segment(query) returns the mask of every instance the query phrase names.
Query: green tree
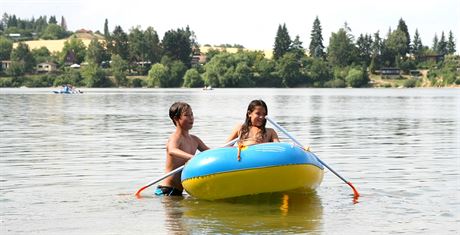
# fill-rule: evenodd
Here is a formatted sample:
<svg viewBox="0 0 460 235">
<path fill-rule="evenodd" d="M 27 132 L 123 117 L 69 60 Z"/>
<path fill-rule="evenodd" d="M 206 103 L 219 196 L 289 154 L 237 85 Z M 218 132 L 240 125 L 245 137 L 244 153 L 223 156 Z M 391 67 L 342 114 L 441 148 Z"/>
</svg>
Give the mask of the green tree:
<svg viewBox="0 0 460 235">
<path fill-rule="evenodd" d="M 110 35 L 111 54 L 113 54 L 120 55 L 123 60 L 128 60 L 129 58 L 128 36 L 123 30 L 121 26 L 116 26 L 111 36 Z"/>
<path fill-rule="evenodd" d="M 308 77 L 310 78 L 310 82 L 311 84 L 312 82 L 315 87 L 323 87 L 324 83 L 332 79 L 333 75 L 328 63 L 320 58 L 315 58 L 310 61 L 310 63 L 308 67 L 308 72 L 309 70 Z"/>
<path fill-rule="evenodd" d="M 25 73 L 25 68 L 24 63 L 16 61 L 12 61 L 12 62 L 6 71 L 7 74 L 12 77 L 15 78 L 15 85 L 11 85 L 15 87 L 17 86 L 21 86 L 22 84 L 22 80 L 21 82 L 18 78 Z"/>
<path fill-rule="evenodd" d="M 346 78 L 347 84 L 352 87 L 362 87 L 367 85 L 369 81 L 369 79 L 367 73 L 366 74 L 365 70 L 360 70 L 352 68 L 349 72 Z"/>
<path fill-rule="evenodd" d="M 35 25 L 35 29 L 34 29 L 36 33 L 40 35 L 43 31 L 48 25 L 47 17 L 45 16 L 41 16 L 36 20 Z"/>
<path fill-rule="evenodd" d="M 41 38 L 47 40 L 53 40 L 65 38 L 67 35 L 65 30 L 60 26 L 56 24 L 49 24 L 44 30 L 41 35 Z"/>
<path fill-rule="evenodd" d="M 146 61 L 147 56 L 146 43 L 144 39 L 144 34 L 142 30 L 141 31 L 140 26 L 138 26 L 131 29 L 129 34 L 128 37 L 128 42 L 130 58 L 130 62 Z"/>
<path fill-rule="evenodd" d="M 55 16 L 50 16 L 49 21 L 48 23 L 51 24 L 57 24 L 57 21 Z"/>
<path fill-rule="evenodd" d="M 32 72 L 34 69 L 35 64 L 35 60 L 27 44 L 21 42 L 19 43 L 18 43 L 17 47 L 12 50 L 11 55 L 11 59 L 12 63 L 14 63 L 18 64 L 18 66 L 22 68 L 22 72 Z"/>
<path fill-rule="evenodd" d="M 32 52 L 31 52 L 35 60 L 35 61 L 40 63 L 42 62 L 46 62 L 53 61 L 53 59 L 51 55 L 51 52 L 47 49 L 48 48 L 43 46 L 37 49 L 33 49 Z"/>
<path fill-rule="evenodd" d="M 402 50 L 401 53 L 403 55 L 409 54 L 410 52 L 410 36 L 407 25 L 406 24 L 405 22 L 401 17 L 398 23 L 397 30 L 399 30 L 403 32 L 406 38 L 406 45 L 403 52 Z"/>
<path fill-rule="evenodd" d="M 94 64 L 89 64 L 89 65 L 82 68 L 82 74 L 84 79 L 84 83 L 85 83 L 87 87 L 108 87 L 112 85 L 110 81 L 107 77 L 104 71 L 98 66 Z"/>
<path fill-rule="evenodd" d="M 380 37 L 379 32 L 378 30 L 375 34 L 374 32 L 373 40 L 371 48 L 372 52 L 371 57 L 370 69 L 372 73 L 376 73 L 374 72 L 381 67 L 381 61 L 382 49 L 382 45 L 383 43 L 381 38 Z"/>
<path fill-rule="evenodd" d="M 233 54 L 227 52 L 223 52 L 216 55 L 204 66 L 206 72 L 203 75 L 204 80 L 206 85 L 217 87 L 247 87 L 253 85 L 253 73 L 252 68 L 257 60 L 261 54 L 254 52 L 246 52 L 240 51 L 240 52 Z"/>
<path fill-rule="evenodd" d="M 148 27 L 144 32 L 144 40 L 146 44 L 147 56 L 147 60 L 153 63 L 159 62 L 163 54 L 162 51 L 159 38 L 157 33 L 154 29 L 153 27 Z"/>
<path fill-rule="evenodd" d="M 111 62 L 112 60 L 111 66 L 111 70 L 113 77 L 114 75 L 115 81 L 117 86 L 126 86 L 128 82 L 126 75 L 126 72 L 128 68 L 128 63 L 124 60 L 118 55 L 112 55 Z"/>
<path fill-rule="evenodd" d="M 295 54 L 289 52 L 284 54 L 284 56 L 277 61 L 276 71 L 279 77 L 280 77 L 282 81 L 282 85 L 286 87 L 293 87 L 299 85 L 299 84 L 302 80 L 302 75 L 300 72 L 300 64 L 298 60 L 296 58 Z"/>
<path fill-rule="evenodd" d="M 64 46 L 62 51 L 61 54 L 61 60 L 65 63 L 75 63 L 79 64 L 83 61 L 84 61 L 86 54 L 86 47 L 81 39 L 75 38 L 77 37 L 72 37 L 71 39 L 64 42 Z"/>
<path fill-rule="evenodd" d="M 158 36 L 156 32 L 152 27 L 148 27 L 147 30 L 143 31 L 138 27 L 131 29 L 129 36 L 129 42 L 130 62 L 143 62 L 135 68 L 140 74 L 146 74 L 150 68 L 146 62 L 155 63 L 160 61 L 161 52 L 161 48 L 159 44 Z"/>
<path fill-rule="evenodd" d="M 252 71 L 251 69 L 246 62 L 242 61 L 238 63 L 237 64 L 234 72 L 234 76 L 237 83 L 237 87 L 252 87 L 254 84 L 254 82 L 252 78 Z"/>
<path fill-rule="evenodd" d="M 454 54 L 456 51 L 455 47 L 456 49 L 455 41 L 452 31 L 449 31 L 449 36 L 447 44 L 447 50 L 448 54 Z"/>
<path fill-rule="evenodd" d="M 275 39 L 274 47 L 273 52 L 273 59 L 277 60 L 283 57 L 283 55 L 290 51 L 291 45 L 291 39 L 288 32 L 286 25 L 287 24 L 282 24 L 284 25 L 279 25 Z"/>
<path fill-rule="evenodd" d="M 281 80 L 277 75 L 275 71 L 276 65 L 275 61 L 265 58 L 260 58 L 255 61 L 254 68 L 254 75 L 255 86 L 260 87 L 280 87 L 281 85 Z"/>
<path fill-rule="evenodd" d="M 414 37 L 412 47 L 411 47 L 413 55 L 415 56 L 416 60 L 418 60 L 423 51 L 423 45 L 417 28 L 414 35 Z"/>
<path fill-rule="evenodd" d="M 165 56 L 166 55 L 174 60 L 180 60 L 189 68 L 192 56 L 192 44 L 191 37 L 192 33 L 188 27 L 184 30 L 185 29 L 170 30 L 166 32 L 162 40 L 162 43 Z"/>
<path fill-rule="evenodd" d="M 205 85 L 209 86 L 218 87 L 235 87 L 236 83 L 233 79 L 232 74 L 233 76 L 233 69 L 236 64 L 233 55 L 227 52 L 223 52 L 216 55 L 204 66 L 206 72 L 203 74 Z"/>
<path fill-rule="evenodd" d="M 295 57 L 299 60 L 303 58 L 305 54 L 305 51 L 302 45 L 302 42 L 300 40 L 300 36 L 299 38 L 298 34 L 292 43 L 291 48 L 291 52 L 297 56 Z"/>
<path fill-rule="evenodd" d="M 317 58 L 324 58 L 325 56 L 323 41 L 322 32 L 322 28 L 319 20 L 317 16 L 313 23 L 313 27 L 312 29 L 310 38 L 311 38 L 310 44 L 309 46 L 310 56 Z"/>
<path fill-rule="evenodd" d="M 204 83 L 204 82 L 197 69 L 193 68 L 187 70 L 184 76 L 184 82 L 183 87 L 194 88 L 199 87 L 203 87 Z"/>
<path fill-rule="evenodd" d="M 110 33 L 108 25 L 108 20 L 106 17 L 104 24 L 104 36 L 106 40 L 110 40 Z"/>
<path fill-rule="evenodd" d="M 447 48 L 447 43 L 444 33 L 444 31 L 442 31 L 441 37 L 438 43 L 437 52 L 443 55 L 446 55 L 448 53 Z"/>
<path fill-rule="evenodd" d="M 432 50 L 437 53 L 438 53 L 438 47 L 439 49 L 438 43 L 439 41 L 436 33 L 433 39 Z"/>
<path fill-rule="evenodd" d="M 187 68 L 182 61 L 176 60 L 169 64 L 169 70 L 168 68 L 169 74 L 168 72 L 169 77 L 167 85 L 169 87 L 180 87 L 182 86 L 184 82 L 183 78 L 185 73 L 187 70 Z"/>
<path fill-rule="evenodd" d="M 10 58 L 11 52 L 13 48 L 13 42 L 10 40 L 2 36 L 0 36 L 0 60 L 9 60 Z"/>
<path fill-rule="evenodd" d="M 106 17 L 104 24 L 104 31 L 105 47 L 109 53 L 112 53 L 113 49 L 113 46 L 109 29 L 108 24 L 108 20 Z"/>
<path fill-rule="evenodd" d="M 377 57 L 373 55 L 371 58 L 371 59 L 369 67 L 370 72 L 374 74 L 376 73 L 376 69 L 377 71 L 379 67 L 377 60 Z"/>
<path fill-rule="evenodd" d="M 163 64 L 157 63 L 153 65 L 148 74 L 148 82 L 147 82 L 149 87 L 164 87 L 167 85 L 168 79 L 168 73 L 167 69 Z"/>
<path fill-rule="evenodd" d="M 69 67 L 65 67 L 63 70 L 62 74 L 57 77 L 54 81 L 53 85 L 56 86 L 61 86 L 67 84 L 72 84 L 76 86 L 83 86 L 87 84 L 84 84 L 82 74 L 81 76 L 80 70 L 77 70 Z"/>
<path fill-rule="evenodd" d="M 329 45 L 327 51 L 327 57 L 329 62 L 333 65 L 344 67 L 344 66 L 351 65 L 356 59 L 356 48 L 352 40 L 352 37 L 346 32 L 345 28 L 341 28 L 337 33 L 332 33 L 329 41 Z"/>
<path fill-rule="evenodd" d="M 66 31 L 67 31 L 67 24 L 65 19 L 64 16 L 61 16 L 61 21 L 60 25 L 63 30 Z"/>
<path fill-rule="evenodd" d="M 100 66 L 102 62 L 106 60 L 108 56 L 106 51 L 102 44 L 96 39 L 92 39 L 90 43 L 86 52 L 86 54 L 85 61 L 89 63 L 95 64 L 99 66 Z"/>
<path fill-rule="evenodd" d="M 382 57 L 383 63 L 387 66 L 398 66 L 397 63 L 401 58 L 405 58 L 406 54 L 405 55 L 407 48 L 407 40 L 406 36 L 404 32 L 400 30 L 396 30 L 392 32 L 391 32 L 386 40 L 384 40 L 383 44 L 382 53 Z"/>
<path fill-rule="evenodd" d="M 373 41 L 372 40 L 372 36 L 367 34 L 366 35 L 360 34 L 360 36 L 358 38 L 356 43 L 358 52 L 359 60 L 361 63 L 367 67 L 370 64 L 372 52 L 372 45 Z"/>
<path fill-rule="evenodd" d="M 205 53 L 206 57 L 206 62 L 209 62 L 214 56 L 219 54 L 222 53 L 221 51 L 213 48 L 211 48 Z"/>
</svg>

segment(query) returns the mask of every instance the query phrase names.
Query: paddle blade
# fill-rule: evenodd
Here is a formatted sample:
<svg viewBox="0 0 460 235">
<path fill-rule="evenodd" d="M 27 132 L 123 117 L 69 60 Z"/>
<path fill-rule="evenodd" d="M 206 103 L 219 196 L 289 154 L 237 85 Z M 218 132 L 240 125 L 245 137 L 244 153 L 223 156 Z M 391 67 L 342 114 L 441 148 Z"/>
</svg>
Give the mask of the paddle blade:
<svg viewBox="0 0 460 235">
<path fill-rule="evenodd" d="M 354 194 L 354 198 L 355 200 L 358 199 L 358 198 L 360 195 L 356 189 L 351 183 L 352 182 L 347 182 L 347 183 L 352 189 Z"/>
<path fill-rule="evenodd" d="M 146 186 L 144 186 L 137 191 L 135 195 L 138 199 L 139 198 L 141 197 L 140 194 L 142 191 L 148 187 L 150 186 L 148 185 Z"/>
</svg>

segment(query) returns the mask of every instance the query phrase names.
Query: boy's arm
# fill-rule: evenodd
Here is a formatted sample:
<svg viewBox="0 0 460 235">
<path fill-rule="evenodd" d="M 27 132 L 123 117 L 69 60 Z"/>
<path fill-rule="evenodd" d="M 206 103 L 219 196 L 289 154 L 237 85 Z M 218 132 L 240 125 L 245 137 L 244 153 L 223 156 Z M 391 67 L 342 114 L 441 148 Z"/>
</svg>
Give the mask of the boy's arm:
<svg viewBox="0 0 460 235">
<path fill-rule="evenodd" d="M 180 149 L 178 141 L 174 140 L 169 140 L 166 147 L 167 149 L 167 153 L 173 157 L 176 157 L 181 158 L 187 160 L 191 159 L 194 155 L 188 153 Z"/>
<path fill-rule="evenodd" d="M 198 145 L 197 146 L 199 147 L 197 147 L 199 151 L 203 152 L 204 151 L 210 149 L 199 137 L 195 136 L 194 135 L 195 141 L 196 139 Z"/>
</svg>

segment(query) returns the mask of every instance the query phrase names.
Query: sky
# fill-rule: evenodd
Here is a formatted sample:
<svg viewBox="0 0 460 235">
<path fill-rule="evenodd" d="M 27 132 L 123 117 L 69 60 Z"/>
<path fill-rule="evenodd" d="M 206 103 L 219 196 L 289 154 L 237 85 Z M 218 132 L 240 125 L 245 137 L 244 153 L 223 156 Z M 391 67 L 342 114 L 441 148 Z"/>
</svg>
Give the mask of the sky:
<svg viewBox="0 0 460 235">
<path fill-rule="evenodd" d="M 403 19 L 408 27 L 411 40 L 417 28 L 423 44 L 431 47 L 435 33 L 439 39 L 443 30 L 447 39 L 449 31 L 452 31 L 456 40 L 457 54 L 460 50 L 460 0 L 386 0 L 382 1 L 366 0 L 322 0 L 318 1 L 308 0 L 163 0 L 159 1 L 149 0 L 113 0 L 109 1 L 95 0 L 0 0 L 0 13 L 14 14 L 21 19 L 29 19 L 45 15 L 49 16 L 54 15 L 58 21 L 64 16 L 69 30 L 86 29 L 103 32 L 104 20 L 108 19 L 110 32 L 117 25 L 121 26 L 126 33 L 133 27 L 138 26 L 145 30 L 148 26 L 152 26 L 157 32 L 161 40 L 166 31 L 173 29 L 184 28 L 188 25 L 195 34 L 200 45 L 238 44 L 250 49 L 272 49 L 278 26 L 285 23 L 292 40 L 298 35 L 303 43 L 303 48 L 308 48 L 313 22 L 317 16 L 320 20 L 324 42 L 327 47 L 331 33 L 337 32 L 346 21 L 356 39 L 361 34 L 373 34 L 379 30 L 381 37 L 385 37 L 390 29 L 396 29 L 399 19 Z"/>
</svg>

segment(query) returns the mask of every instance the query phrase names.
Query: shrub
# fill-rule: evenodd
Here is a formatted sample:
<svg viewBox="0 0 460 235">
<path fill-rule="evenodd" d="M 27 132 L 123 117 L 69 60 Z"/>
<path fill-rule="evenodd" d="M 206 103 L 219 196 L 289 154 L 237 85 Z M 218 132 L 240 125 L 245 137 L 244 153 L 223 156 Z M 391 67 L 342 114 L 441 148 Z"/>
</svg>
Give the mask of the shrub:
<svg viewBox="0 0 460 235">
<path fill-rule="evenodd" d="M 417 81 L 417 79 L 409 79 L 405 81 L 404 80 L 403 86 L 407 88 L 411 88 L 416 87 Z"/>
<path fill-rule="evenodd" d="M 184 76 L 184 82 L 183 86 L 186 87 L 202 87 L 204 84 L 204 82 L 197 70 L 193 68 L 192 68 L 188 70 L 187 70 Z"/>
<path fill-rule="evenodd" d="M 54 82 L 56 77 L 52 75 L 44 74 L 46 75 L 31 76 L 26 79 L 24 83 L 25 86 L 30 87 L 48 87 L 53 86 Z"/>
<path fill-rule="evenodd" d="M 346 86 L 346 84 L 344 80 L 340 79 L 336 79 L 328 81 L 324 84 L 324 87 L 331 88 L 345 88 Z"/>
<path fill-rule="evenodd" d="M 12 77 L 0 77 L 0 87 L 12 87 Z"/>
<path fill-rule="evenodd" d="M 131 86 L 134 87 L 143 87 L 145 83 L 143 79 L 139 78 L 135 78 L 131 80 Z"/>
<path fill-rule="evenodd" d="M 362 87 L 367 85 L 369 81 L 369 78 L 366 72 L 361 71 L 363 70 L 354 69 L 354 68 L 350 70 L 346 78 L 346 80 L 349 86 L 354 87 Z"/>
</svg>

